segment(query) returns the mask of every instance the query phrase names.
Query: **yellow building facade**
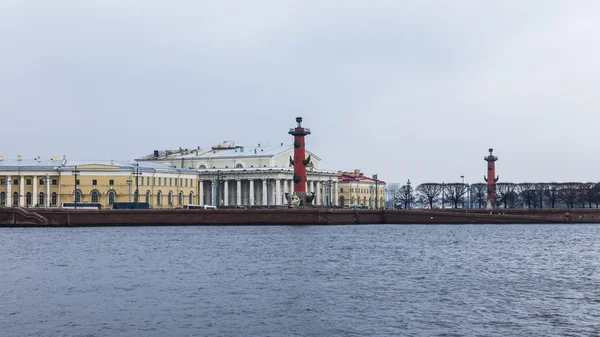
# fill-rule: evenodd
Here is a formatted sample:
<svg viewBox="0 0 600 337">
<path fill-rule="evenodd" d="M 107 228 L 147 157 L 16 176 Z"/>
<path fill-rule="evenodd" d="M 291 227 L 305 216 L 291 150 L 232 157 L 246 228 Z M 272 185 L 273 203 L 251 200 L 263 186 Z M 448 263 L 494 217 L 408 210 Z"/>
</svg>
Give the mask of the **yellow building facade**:
<svg viewBox="0 0 600 337">
<path fill-rule="evenodd" d="M 67 161 L 65 157 L 61 162 L 54 158 L 44 161 L 37 158 L 33 160 L 24 160 L 18 157 L 16 161 L 0 159 L 0 207 L 59 207 L 65 202 L 100 203 L 106 208 L 111 208 L 115 202 L 136 201 L 136 185 L 139 192 L 138 202 L 148 202 L 151 208 L 175 208 L 197 203 L 197 172 L 193 170 L 172 168 L 162 164 L 141 162 L 89 161 Z"/>
<path fill-rule="evenodd" d="M 372 178 L 364 176 L 364 174 L 358 169 L 351 172 L 338 172 L 338 189 L 339 197 L 338 204 L 342 207 L 355 207 L 375 209 L 385 208 L 385 181 L 377 180 L 376 176 Z"/>
</svg>

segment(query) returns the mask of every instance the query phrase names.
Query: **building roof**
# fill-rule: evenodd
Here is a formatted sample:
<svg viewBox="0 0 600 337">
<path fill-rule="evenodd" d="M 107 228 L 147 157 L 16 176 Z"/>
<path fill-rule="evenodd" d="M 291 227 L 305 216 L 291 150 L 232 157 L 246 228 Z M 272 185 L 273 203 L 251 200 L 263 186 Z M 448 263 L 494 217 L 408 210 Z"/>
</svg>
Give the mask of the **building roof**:
<svg viewBox="0 0 600 337">
<path fill-rule="evenodd" d="M 138 168 L 141 170 L 159 170 L 183 172 L 189 171 L 191 173 L 196 172 L 195 170 L 185 169 L 177 169 L 161 163 L 149 162 L 122 161 L 108 160 L 69 160 L 65 159 L 59 160 L 39 160 L 35 159 L 31 160 L 24 159 L 8 160 L 2 159 L 4 160 L 0 160 L 0 170 L 26 170 L 47 170 L 70 169 L 75 166 L 86 166 L 93 165 L 110 166 L 119 169 L 134 169 Z"/>
<path fill-rule="evenodd" d="M 358 170 L 353 171 L 355 172 L 340 172 L 338 175 L 338 181 L 347 182 L 356 182 L 375 183 L 375 179 L 374 179 L 370 177 L 364 176 L 364 174 Z M 385 181 L 381 180 L 376 180 L 380 184 L 386 184 Z"/>
<path fill-rule="evenodd" d="M 272 157 L 293 149 L 293 145 L 281 143 L 277 145 L 269 145 L 245 146 L 236 144 L 231 141 L 225 141 L 206 149 L 185 149 L 181 148 L 178 150 L 157 150 L 152 154 L 141 157 L 135 160 L 146 160 L 185 159 L 207 159 L 230 158 L 250 158 L 259 156 L 262 157 Z M 322 160 L 313 153 L 307 150 L 308 153 L 317 160 Z"/>
</svg>

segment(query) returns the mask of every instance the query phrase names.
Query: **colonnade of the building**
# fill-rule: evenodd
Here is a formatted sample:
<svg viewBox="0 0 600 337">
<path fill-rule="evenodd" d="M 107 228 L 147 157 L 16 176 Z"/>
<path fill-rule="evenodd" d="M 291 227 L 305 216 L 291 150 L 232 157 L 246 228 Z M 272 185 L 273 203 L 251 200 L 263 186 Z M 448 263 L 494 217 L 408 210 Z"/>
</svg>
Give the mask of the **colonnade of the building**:
<svg viewBox="0 0 600 337">
<path fill-rule="evenodd" d="M 276 206 L 287 205 L 286 195 L 293 192 L 293 180 L 289 179 L 229 179 L 219 180 L 213 179 L 209 180 L 205 179 L 200 179 L 199 183 L 198 200 L 199 205 L 238 206 Z M 311 180 L 307 182 L 307 191 L 316 193 L 312 204 L 320 206 L 338 206 L 338 182 L 329 180 Z"/>
<path fill-rule="evenodd" d="M 41 207 L 50 207 L 51 198 L 50 197 L 50 177 L 46 175 L 41 176 L 35 175 L 28 175 L 27 179 L 31 179 L 31 192 L 25 192 L 26 181 L 26 175 L 6 175 L 5 180 L 6 190 L 0 201 L 1 206 L 14 206 L 25 207 L 31 205 L 38 205 Z M 44 186 L 40 189 L 38 187 L 38 182 L 41 178 Z M 19 186 L 13 190 L 13 185 Z M 31 199 L 27 201 L 26 196 Z M 41 205 L 39 201 L 43 201 Z"/>
</svg>

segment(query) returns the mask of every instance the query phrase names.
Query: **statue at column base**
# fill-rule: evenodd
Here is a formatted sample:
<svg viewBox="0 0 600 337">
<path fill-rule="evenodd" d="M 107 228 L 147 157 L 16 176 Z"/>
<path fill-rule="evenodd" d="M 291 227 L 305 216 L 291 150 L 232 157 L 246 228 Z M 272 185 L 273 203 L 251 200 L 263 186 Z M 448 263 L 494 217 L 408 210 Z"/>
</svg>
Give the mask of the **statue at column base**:
<svg viewBox="0 0 600 337">
<path fill-rule="evenodd" d="M 493 206 L 492 200 L 487 200 L 486 207 L 486 209 L 491 209 L 495 208 Z"/>
<path fill-rule="evenodd" d="M 308 195 L 304 192 L 295 192 L 292 194 L 287 193 L 286 192 L 285 197 L 287 201 L 288 208 L 308 207 L 311 206 L 312 201 L 315 196 L 313 192 L 311 195 Z"/>
</svg>

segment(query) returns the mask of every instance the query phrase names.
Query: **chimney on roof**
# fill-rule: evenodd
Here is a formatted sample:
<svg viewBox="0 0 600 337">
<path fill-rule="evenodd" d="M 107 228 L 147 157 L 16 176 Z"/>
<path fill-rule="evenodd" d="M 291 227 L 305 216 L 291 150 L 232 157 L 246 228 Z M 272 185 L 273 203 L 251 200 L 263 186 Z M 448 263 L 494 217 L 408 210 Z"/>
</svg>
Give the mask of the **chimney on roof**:
<svg viewBox="0 0 600 337">
<path fill-rule="evenodd" d="M 255 147 L 254 152 L 254 154 L 257 154 L 257 149 Z"/>
<path fill-rule="evenodd" d="M 20 161 L 22 160 L 22 156 L 21 155 L 17 155 L 17 160 Z"/>
<path fill-rule="evenodd" d="M 158 150 L 154 150 L 153 158 L 154 156 L 154 158 L 158 158 L 159 154 L 159 151 Z"/>
<path fill-rule="evenodd" d="M 52 156 L 51 159 L 52 162 L 56 162 L 56 156 Z"/>
<path fill-rule="evenodd" d="M 283 146 L 283 142 L 282 141 L 280 145 Z"/>
</svg>

